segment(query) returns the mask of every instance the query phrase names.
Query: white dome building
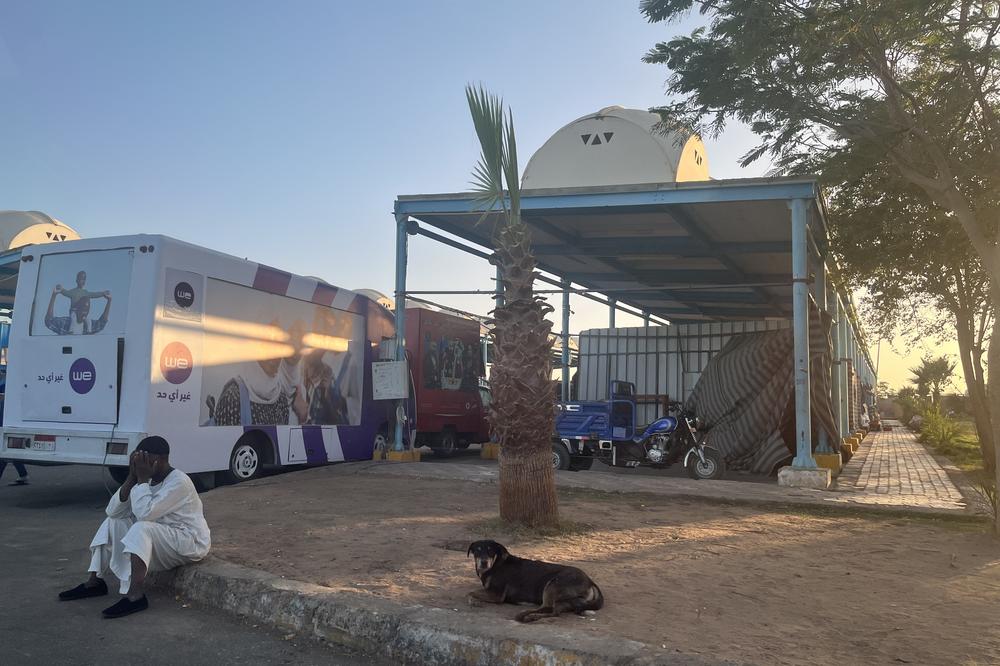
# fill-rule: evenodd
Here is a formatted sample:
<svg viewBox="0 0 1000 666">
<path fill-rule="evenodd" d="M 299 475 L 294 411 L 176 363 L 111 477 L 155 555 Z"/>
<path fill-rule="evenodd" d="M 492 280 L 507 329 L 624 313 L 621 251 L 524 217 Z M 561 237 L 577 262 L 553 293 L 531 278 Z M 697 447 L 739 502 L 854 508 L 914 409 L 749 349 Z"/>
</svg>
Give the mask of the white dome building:
<svg viewBox="0 0 1000 666">
<path fill-rule="evenodd" d="M 15 249 L 29 245 L 64 241 L 69 240 L 78 240 L 80 236 L 77 232 L 60 221 L 38 211 L 21 211 L 5 210 L 0 212 L 0 252 Z"/>
<path fill-rule="evenodd" d="M 697 136 L 674 133 L 663 134 L 655 128 L 660 119 L 659 115 L 642 110 L 611 106 L 571 122 L 553 134 L 534 154 L 526 166 L 521 183 L 523 189 L 564 188 L 709 180 L 708 163 L 703 142 Z"/>
</svg>

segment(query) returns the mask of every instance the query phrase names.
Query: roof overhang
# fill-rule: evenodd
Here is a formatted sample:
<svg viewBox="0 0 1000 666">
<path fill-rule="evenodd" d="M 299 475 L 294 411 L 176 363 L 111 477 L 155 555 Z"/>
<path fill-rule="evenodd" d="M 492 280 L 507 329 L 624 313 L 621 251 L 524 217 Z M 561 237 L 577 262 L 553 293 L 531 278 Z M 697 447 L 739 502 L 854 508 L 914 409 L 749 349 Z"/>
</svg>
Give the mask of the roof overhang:
<svg viewBox="0 0 1000 666">
<path fill-rule="evenodd" d="M 818 267 L 827 246 L 825 210 L 816 178 L 777 178 L 531 190 L 522 190 L 521 207 L 523 219 L 531 229 L 534 251 L 541 270 L 606 295 L 642 311 L 673 321 L 703 321 L 790 318 L 792 310 L 791 288 L 792 236 L 790 200 L 807 200 L 811 241 L 809 250 L 811 266 Z M 394 212 L 490 251 L 494 251 L 493 233 L 501 218 L 498 210 L 484 213 L 479 196 L 473 192 L 431 195 L 398 196 Z"/>
</svg>

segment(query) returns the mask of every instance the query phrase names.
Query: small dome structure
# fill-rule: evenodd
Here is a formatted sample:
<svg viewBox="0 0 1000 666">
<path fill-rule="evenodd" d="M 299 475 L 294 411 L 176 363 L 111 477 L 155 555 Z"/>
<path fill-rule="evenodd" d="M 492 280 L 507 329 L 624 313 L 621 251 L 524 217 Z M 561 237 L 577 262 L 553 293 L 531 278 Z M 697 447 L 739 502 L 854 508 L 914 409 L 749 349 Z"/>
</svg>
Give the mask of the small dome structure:
<svg viewBox="0 0 1000 666">
<path fill-rule="evenodd" d="M 672 132 L 665 134 L 655 128 L 661 117 L 648 111 L 611 106 L 577 119 L 555 132 L 531 157 L 522 176 L 522 189 L 555 188 L 618 185 L 709 180 L 707 155 L 700 137 Z"/>
<path fill-rule="evenodd" d="M 77 232 L 60 221 L 38 211 L 21 211 L 5 210 L 0 212 L 0 252 L 29 245 L 64 241 L 69 240 L 77 240 L 81 237 Z"/>
</svg>

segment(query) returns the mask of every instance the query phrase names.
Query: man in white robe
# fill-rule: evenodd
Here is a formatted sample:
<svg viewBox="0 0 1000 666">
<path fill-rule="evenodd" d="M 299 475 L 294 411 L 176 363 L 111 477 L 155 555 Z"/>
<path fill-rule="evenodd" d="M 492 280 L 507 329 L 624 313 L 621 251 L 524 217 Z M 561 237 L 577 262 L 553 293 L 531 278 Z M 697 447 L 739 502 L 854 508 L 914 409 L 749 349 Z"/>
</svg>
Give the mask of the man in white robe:
<svg viewBox="0 0 1000 666">
<path fill-rule="evenodd" d="M 210 532 L 203 515 L 202 503 L 190 478 L 169 465 L 169 445 L 163 437 L 153 436 L 143 439 L 130 458 L 130 473 L 125 483 L 111 498 L 106 509 L 107 517 L 98 530 L 90 546 L 92 552 L 89 581 L 59 594 L 59 600 L 73 600 L 106 595 L 109 591 L 104 579 L 110 571 L 119 581 L 122 599 L 102 612 L 106 618 L 117 618 L 149 608 L 143 588 L 146 574 L 151 571 L 163 571 L 203 559 L 210 549 Z"/>
</svg>

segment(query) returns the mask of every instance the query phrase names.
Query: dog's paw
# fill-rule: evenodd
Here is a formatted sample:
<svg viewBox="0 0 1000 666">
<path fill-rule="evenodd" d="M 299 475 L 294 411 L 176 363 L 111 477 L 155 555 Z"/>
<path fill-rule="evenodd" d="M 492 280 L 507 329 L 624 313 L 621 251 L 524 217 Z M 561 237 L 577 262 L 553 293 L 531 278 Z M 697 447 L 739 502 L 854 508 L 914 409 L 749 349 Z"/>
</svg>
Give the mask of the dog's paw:
<svg viewBox="0 0 1000 666">
<path fill-rule="evenodd" d="M 483 602 L 476 598 L 473 593 L 467 594 L 467 602 L 469 606 L 475 607 L 479 607 L 483 605 Z"/>
</svg>

